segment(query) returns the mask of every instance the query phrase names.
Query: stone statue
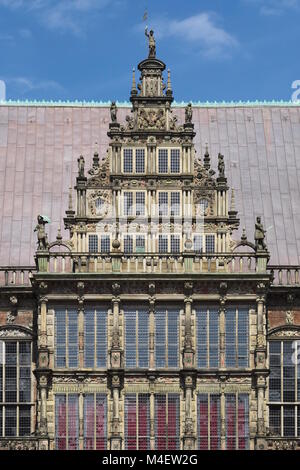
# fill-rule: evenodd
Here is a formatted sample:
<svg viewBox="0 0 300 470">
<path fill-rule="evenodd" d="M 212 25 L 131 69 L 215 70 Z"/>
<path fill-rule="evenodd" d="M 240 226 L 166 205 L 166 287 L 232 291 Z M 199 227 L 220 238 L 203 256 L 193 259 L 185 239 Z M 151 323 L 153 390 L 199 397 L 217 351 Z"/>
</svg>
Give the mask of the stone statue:
<svg viewBox="0 0 300 470">
<path fill-rule="evenodd" d="M 78 173 L 79 177 L 84 177 L 84 172 L 85 164 L 84 157 L 82 155 L 78 158 L 77 162 L 78 160 Z"/>
<path fill-rule="evenodd" d="M 257 217 L 255 227 L 255 236 L 254 234 L 255 242 L 255 246 L 257 250 L 266 250 L 265 235 L 266 231 L 265 231 L 261 222 L 261 217 Z"/>
<path fill-rule="evenodd" d="M 192 108 L 192 104 L 190 103 L 186 106 L 185 111 L 185 123 L 192 123 L 192 117 L 193 113 Z"/>
<path fill-rule="evenodd" d="M 225 168 L 224 157 L 223 155 L 219 153 L 218 156 L 218 166 L 219 176 L 220 178 L 224 178 L 225 176 Z"/>
<path fill-rule="evenodd" d="M 149 53 L 148 57 L 151 58 L 155 58 L 156 56 L 156 44 L 154 36 L 154 31 L 152 30 L 151 29 L 149 34 L 148 31 L 147 26 L 145 29 L 145 34 L 149 41 Z"/>
<path fill-rule="evenodd" d="M 48 248 L 48 242 L 47 235 L 45 229 L 45 224 L 49 222 L 42 217 L 44 216 L 38 215 L 37 219 L 38 223 L 34 230 L 35 233 L 37 230 L 38 245 L 38 249 L 40 250 L 44 250 Z"/>
<path fill-rule="evenodd" d="M 118 122 L 117 121 L 117 109 L 115 101 L 112 101 L 110 108 L 111 117 L 111 121 L 114 123 Z"/>
</svg>

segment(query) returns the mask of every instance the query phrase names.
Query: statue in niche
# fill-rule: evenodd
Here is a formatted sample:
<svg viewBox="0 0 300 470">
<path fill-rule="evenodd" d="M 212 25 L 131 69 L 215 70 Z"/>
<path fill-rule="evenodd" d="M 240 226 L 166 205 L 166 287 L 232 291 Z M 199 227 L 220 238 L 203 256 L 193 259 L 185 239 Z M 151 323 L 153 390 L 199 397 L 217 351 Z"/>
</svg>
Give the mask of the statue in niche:
<svg viewBox="0 0 300 470">
<path fill-rule="evenodd" d="M 255 244 L 256 250 L 265 250 L 267 249 L 265 241 L 265 235 L 266 231 L 265 231 L 261 222 L 261 217 L 257 217 L 255 227 L 255 234 L 254 236 L 255 240 Z"/>
<path fill-rule="evenodd" d="M 224 178 L 225 176 L 225 168 L 224 157 L 223 155 L 219 153 L 218 156 L 218 166 L 219 176 L 220 178 Z"/>
<path fill-rule="evenodd" d="M 84 157 L 82 155 L 78 158 L 77 162 L 78 160 L 78 173 L 79 177 L 84 177 L 84 173 L 85 163 Z"/>
<path fill-rule="evenodd" d="M 134 128 L 134 117 L 127 115 L 125 119 L 127 123 L 127 128 L 131 130 Z"/>
<path fill-rule="evenodd" d="M 47 218 L 41 215 L 38 215 L 37 219 L 38 223 L 33 232 L 37 232 L 38 244 L 38 249 L 41 250 L 46 250 L 48 247 L 48 242 L 47 235 L 45 230 L 45 226 L 48 222 Z"/>
<path fill-rule="evenodd" d="M 192 117 L 193 113 L 192 108 L 192 104 L 190 103 L 186 106 L 185 111 L 185 123 L 189 123 L 188 124 L 192 123 Z"/>
<path fill-rule="evenodd" d="M 148 57 L 151 58 L 155 58 L 156 56 L 156 44 L 154 36 L 154 31 L 152 30 L 151 29 L 149 34 L 148 31 L 147 26 L 145 29 L 145 34 L 149 41 L 149 53 Z"/>
<path fill-rule="evenodd" d="M 118 122 L 117 121 L 117 109 L 115 101 L 112 101 L 110 108 L 111 117 L 111 121 L 114 123 Z"/>
</svg>

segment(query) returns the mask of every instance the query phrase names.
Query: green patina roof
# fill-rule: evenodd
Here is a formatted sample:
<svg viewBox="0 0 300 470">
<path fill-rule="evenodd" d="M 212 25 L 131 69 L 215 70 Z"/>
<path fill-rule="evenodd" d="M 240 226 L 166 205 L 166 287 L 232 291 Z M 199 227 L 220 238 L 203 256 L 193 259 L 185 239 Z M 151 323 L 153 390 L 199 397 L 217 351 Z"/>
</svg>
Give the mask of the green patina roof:
<svg viewBox="0 0 300 470">
<path fill-rule="evenodd" d="M 64 107 L 109 107 L 112 102 L 106 101 L 62 101 L 32 100 L 34 101 L 26 100 L 9 100 L 5 101 L 0 101 L 0 106 L 41 106 Z M 286 101 L 282 100 L 262 101 L 238 101 L 224 102 L 226 101 L 218 102 L 217 101 L 211 102 L 190 101 L 193 106 L 205 108 L 218 107 L 234 107 L 243 106 L 247 107 L 266 106 L 283 106 L 281 107 L 291 106 L 295 107 L 300 106 L 300 100 L 296 101 Z M 117 102 L 116 103 L 118 107 L 131 107 L 131 103 L 127 101 Z M 172 106 L 179 107 L 185 107 L 189 102 L 178 102 L 174 101 Z"/>
</svg>

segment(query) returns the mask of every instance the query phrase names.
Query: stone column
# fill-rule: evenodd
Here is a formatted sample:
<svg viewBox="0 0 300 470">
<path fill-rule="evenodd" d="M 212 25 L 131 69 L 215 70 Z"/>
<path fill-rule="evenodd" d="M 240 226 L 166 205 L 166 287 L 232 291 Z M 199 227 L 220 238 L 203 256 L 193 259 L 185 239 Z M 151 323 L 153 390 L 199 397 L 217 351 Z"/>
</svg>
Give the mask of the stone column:
<svg viewBox="0 0 300 470">
<path fill-rule="evenodd" d="M 112 285 L 112 289 L 114 296 L 112 299 L 113 319 L 112 345 L 110 355 L 111 369 L 117 369 L 121 368 L 122 359 L 120 339 L 119 317 L 120 311 L 119 304 L 120 306 L 120 300 L 119 296 L 120 292 L 120 286 L 117 282 Z"/>
<path fill-rule="evenodd" d="M 266 434 L 265 411 L 265 400 L 266 378 L 268 374 L 268 371 L 266 367 L 266 356 L 267 352 L 266 335 L 265 301 L 266 299 L 266 285 L 262 282 L 257 285 L 257 341 L 255 353 L 255 371 L 257 395 L 257 447 L 262 448 L 264 445 L 264 438 Z"/>
<path fill-rule="evenodd" d="M 83 368 L 84 366 L 84 298 L 82 294 L 83 294 L 84 290 L 84 283 L 82 282 L 77 282 L 77 287 L 79 295 L 77 301 L 78 299 L 78 333 L 79 341 L 78 339 L 79 345 L 79 368 Z"/>
<path fill-rule="evenodd" d="M 187 281 L 184 286 L 185 292 L 185 297 L 184 301 L 185 305 L 185 337 L 184 342 L 183 361 L 183 365 L 184 369 L 189 368 L 194 368 L 194 362 L 195 352 L 193 347 L 192 334 L 191 324 L 192 304 L 193 283 Z"/>
<path fill-rule="evenodd" d="M 185 422 L 183 442 L 183 446 L 184 450 L 193 450 L 195 447 L 196 437 L 194 431 L 194 425 L 192 417 L 192 399 L 194 384 L 193 375 L 186 375 L 184 379 L 185 397 Z"/>
<path fill-rule="evenodd" d="M 221 428 L 221 450 L 226 450 L 226 412 L 225 395 L 224 391 L 225 387 L 224 384 L 221 384 L 221 388 L 220 405 Z"/>
<path fill-rule="evenodd" d="M 155 450 L 155 404 L 154 387 L 154 383 L 155 377 L 150 377 L 150 428 L 150 450 Z"/>
<path fill-rule="evenodd" d="M 79 408 L 79 450 L 84 450 L 84 395 L 82 391 L 83 390 L 80 390 L 79 397 L 79 404 L 78 402 Z"/>
<path fill-rule="evenodd" d="M 155 313 L 154 315 L 155 307 L 155 299 L 153 295 L 155 291 L 155 284 L 150 282 L 149 287 L 149 292 L 150 296 L 149 301 L 149 369 L 154 369 L 155 367 L 155 348 L 154 350 L 155 344 Z"/>
<path fill-rule="evenodd" d="M 111 450 L 121 450 L 122 446 L 122 440 L 120 432 L 119 404 L 119 400 L 121 385 L 121 380 L 119 374 L 112 374 L 111 385 L 113 401 L 113 414 L 112 418 L 111 441 Z"/>
</svg>

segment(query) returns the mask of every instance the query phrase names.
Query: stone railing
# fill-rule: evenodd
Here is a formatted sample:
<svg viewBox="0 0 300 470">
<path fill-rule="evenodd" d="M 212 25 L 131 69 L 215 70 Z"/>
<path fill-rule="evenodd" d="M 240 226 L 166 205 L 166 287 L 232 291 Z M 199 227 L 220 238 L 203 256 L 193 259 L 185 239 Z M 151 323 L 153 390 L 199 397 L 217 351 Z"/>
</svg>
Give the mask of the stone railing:
<svg viewBox="0 0 300 470">
<path fill-rule="evenodd" d="M 167 255 L 155 253 L 137 253 L 133 254 L 111 253 L 106 255 L 102 254 L 59 252 L 38 252 L 36 258 L 38 268 L 38 272 L 57 273 L 110 273 L 115 272 L 129 274 L 156 274 L 175 273 L 179 274 L 192 273 L 249 273 L 266 272 L 267 256 L 258 256 L 253 253 L 242 253 L 198 254 L 190 252 L 186 253 Z"/>
<path fill-rule="evenodd" d="M 300 265 L 269 265 L 267 269 L 270 273 L 272 277 L 272 285 L 277 286 L 286 286 L 290 287 L 295 286 L 295 287 L 300 286 Z"/>
<path fill-rule="evenodd" d="M 30 280 L 32 273 L 36 271 L 36 268 L 33 266 L 20 266 L 16 267 L 12 266 L 4 266 L 0 268 L 0 286 L 5 286 L 9 287 L 18 286 L 30 286 L 31 284 Z"/>
</svg>

